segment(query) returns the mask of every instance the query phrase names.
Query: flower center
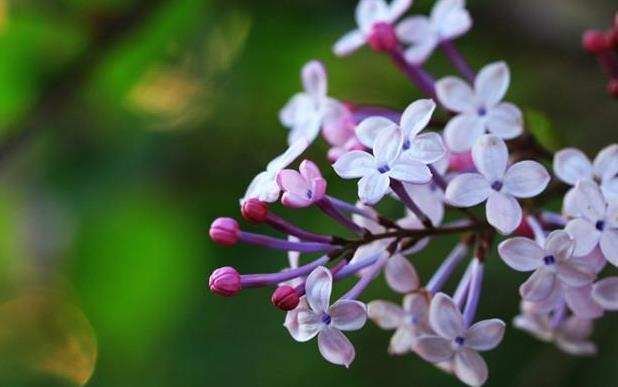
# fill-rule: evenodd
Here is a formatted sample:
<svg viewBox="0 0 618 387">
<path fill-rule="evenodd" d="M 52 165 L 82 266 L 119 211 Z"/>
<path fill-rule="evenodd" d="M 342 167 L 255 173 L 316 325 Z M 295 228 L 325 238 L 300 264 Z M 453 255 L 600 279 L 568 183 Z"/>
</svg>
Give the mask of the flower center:
<svg viewBox="0 0 618 387">
<path fill-rule="evenodd" d="M 555 257 L 552 255 L 548 255 L 543 258 L 544 264 L 550 266 L 548 265 L 553 265 L 555 262 Z"/>
<path fill-rule="evenodd" d="M 454 339 L 454 341 L 458 346 L 462 346 L 463 345 L 465 341 L 464 337 L 458 336 Z"/>
<path fill-rule="evenodd" d="M 323 313 L 321 317 L 321 322 L 325 324 L 326 325 L 330 325 L 332 318 L 331 320 L 331 316 L 326 313 Z"/>
<path fill-rule="evenodd" d="M 503 186 L 503 182 L 499 181 L 496 181 L 492 183 L 491 188 L 494 190 L 499 192 L 502 188 Z"/>
<path fill-rule="evenodd" d="M 483 117 L 487 114 L 487 110 L 483 107 L 482 107 L 478 109 L 478 114 L 479 116 Z"/>
<path fill-rule="evenodd" d="M 407 138 L 403 143 L 402 148 L 404 151 L 410 149 L 411 145 L 410 141 Z"/>
<path fill-rule="evenodd" d="M 384 165 L 380 167 L 379 166 L 378 171 L 382 174 L 383 174 L 389 171 L 390 171 L 390 167 L 388 165 Z"/>
<path fill-rule="evenodd" d="M 312 199 L 313 195 L 313 194 L 312 190 L 308 190 L 307 189 L 306 194 L 307 199 Z"/>
<path fill-rule="evenodd" d="M 605 228 L 605 222 L 603 221 L 599 221 L 595 224 L 595 228 L 599 231 L 603 231 Z"/>
</svg>

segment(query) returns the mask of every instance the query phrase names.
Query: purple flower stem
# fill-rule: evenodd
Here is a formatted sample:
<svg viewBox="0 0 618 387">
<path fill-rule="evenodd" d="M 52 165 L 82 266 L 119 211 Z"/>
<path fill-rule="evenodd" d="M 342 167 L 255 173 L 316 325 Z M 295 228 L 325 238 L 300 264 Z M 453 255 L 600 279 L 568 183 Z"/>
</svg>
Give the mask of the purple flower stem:
<svg viewBox="0 0 618 387">
<path fill-rule="evenodd" d="M 433 165 L 428 165 L 428 167 L 432 175 L 433 182 L 443 191 L 446 191 L 447 183 L 445 178 L 437 171 Z"/>
<path fill-rule="evenodd" d="M 476 75 L 474 71 L 468 63 L 465 58 L 457 48 L 453 42 L 449 40 L 445 40 L 440 43 L 440 47 L 449 60 L 458 71 L 471 83 L 473 83 L 476 77 Z"/>
<path fill-rule="evenodd" d="M 331 259 L 327 256 L 322 257 L 304 265 L 294 269 L 291 269 L 276 273 L 253 274 L 245 275 L 241 275 L 241 284 L 242 288 L 262 287 L 267 286 L 273 286 L 278 284 L 298 277 L 307 275 L 316 268 L 327 263 Z"/>
<path fill-rule="evenodd" d="M 463 314 L 465 328 L 468 328 L 472 324 L 476 314 L 481 292 L 484 266 L 478 259 L 474 259 L 472 265 L 470 283 L 466 303 Z"/>
<path fill-rule="evenodd" d="M 269 212 L 267 215 L 265 222 L 273 228 L 277 230 L 290 235 L 295 236 L 303 240 L 329 244 L 333 242 L 333 238 L 328 236 L 317 234 L 303 229 L 290 223 L 275 213 Z"/>
<path fill-rule="evenodd" d="M 360 122 L 365 119 L 369 117 L 377 116 L 386 118 L 394 122 L 399 122 L 401 117 L 401 113 L 384 107 L 363 105 L 352 105 L 351 108 L 352 114 L 356 122 Z"/>
<path fill-rule="evenodd" d="M 379 253 L 364 259 L 360 261 L 349 264 L 344 267 L 334 276 L 334 280 L 339 280 L 345 278 L 358 272 L 374 264 L 378 259 L 382 253 Z"/>
<path fill-rule="evenodd" d="M 366 272 L 364 272 L 360 280 L 345 294 L 339 299 L 344 300 L 346 299 L 351 300 L 357 299 L 358 297 L 373 280 L 381 270 L 391 256 L 387 254 L 383 254 Z"/>
<path fill-rule="evenodd" d="M 544 229 L 534 216 L 527 216 L 526 219 L 534 235 L 536 241 L 539 245 L 544 246 L 546 238 Z"/>
<path fill-rule="evenodd" d="M 542 223 L 555 225 L 564 227 L 567 223 L 567 220 L 560 214 L 548 211 L 543 211 L 540 216 L 540 219 Z"/>
<path fill-rule="evenodd" d="M 336 247 L 330 244 L 314 242 L 299 242 L 284 240 L 263 235 L 243 231 L 239 231 L 238 235 L 240 241 L 251 244 L 276 250 L 289 251 L 294 251 L 302 253 L 323 252 L 327 252 L 336 249 Z"/>
<path fill-rule="evenodd" d="M 414 202 L 412 198 L 411 198 L 401 182 L 397 180 L 391 178 L 390 182 L 390 187 L 412 213 L 418 217 L 418 218 L 426 228 L 434 228 L 434 227 L 431 221 L 420 209 Z"/>
<path fill-rule="evenodd" d="M 315 203 L 322 212 L 329 216 L 342 225 L 352 231 L 360 235 L 364 234 L 364 229 L 359 226 L 340 212 L 334 204 L 330 201 L 328 197 L 323 198 Z"/>
<path fill-rule="evenodd" d="M 341 260 L 343 261 L 338 262 L 334 267 L 330 268 L 330 270 L 333 276 L 334 276 L 344 268 L 348 263 L 346 260 Z M 298 296 L 303 296 L 305 293 L 305 287 L 306 281 L 303 281 L 302 283 L 298 285 L 294 288 Z"/>
<path fill-rule="evenodd" d="M 401 47 L 397 47 L 389 51 L 389 55 L 394 63 L 410 80 L 414 84 L 426 95 L 436 101 L 437 99 L 434 86 L 435 82 L 432 76 L 428 73 L 419 65 L 412 64 L 406 61 L 402 51 Z"/>
<path fill-rule="evenodd" d="M 377 221 L 375 214 L 371 213 L 371 212 L 358 207 L 353 204 L 347 202 L 337 198 L 331 196 L 327 196 L 328 200 L 339 210 L 359 215 L 371 220 Z"/>
<path fill-rule="evenodd" d="M 434 294 L 440 291 L 455 269 L 466 255 L 468 251 L 468 246 L 464 243 L 458 243 L 455 247 L 443 262 L 424 288 L 432 294 Z"/>
<path fill-rule="evenodd" d="M 470 283 L 472 263 L 472 261 L 468 266 L 459 283 L 457 287 L 453 296 L 453 299 L 457 306 L 461 309 L 463 308 L 465 300 L 467 296 Z"/>
</svg>

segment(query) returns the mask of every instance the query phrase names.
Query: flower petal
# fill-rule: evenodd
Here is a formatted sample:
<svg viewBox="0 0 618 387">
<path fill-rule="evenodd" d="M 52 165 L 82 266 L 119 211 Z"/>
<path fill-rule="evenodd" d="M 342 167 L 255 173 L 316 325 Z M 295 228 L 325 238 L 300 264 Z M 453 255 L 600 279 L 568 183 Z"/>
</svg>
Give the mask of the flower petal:
<svg viewBox="0 0 618 387">
<path fill-rule="evenodd" d="M 390 182 L 390 178 L 385 174 L 374 173 L 363 177 L 358 182 L 358 196 L 361 201 L 366 204 L 375 204 L 381 200 L 388 191 Z"/>
<path fill-rule="evenodd" d="M 303 208 L 311 206 L 313 204 L 313 200 L 307 198 L 307 196 L 289 192 L 285 192 L 282 196 L 281 201 L 283 205 L 288 207 L 295 208 Z"/>
<path fill-rule="evenodd" d="M 559 349 L 568 354 L 575 356 L 591 356 L 596 354 L 597 352 L 596 344 L 587 340 L 572 340 L 565 338 L 560 337 L 556 339 L 556 345 Z"/>
<path fill-rule="evenodd" d="M 446 150 L 440 135 L 436 133 L 425 133 L 417 136 L 412 140 L 408 155 L 413 159 L 421 162 L 425 164 L 431 164 L 445 158 Z"/>
<path fill-rule="evenodd" d="M 322 313 L 327 311 L 330 303 L 330 299 L 332 288 L 332 280 L 333 282 L 331 271 L 325 267 L 321 266 L 312 271 L 307 278 L 305 286 L 306 298 L 311 309 L 317 313 Z"/>
<path fill-rule="evenodd" d="M 403 112 L 400 122 L 400 126 L 406 139 L 413 138 L 427 126 L 436 107 L 436 105 L 434 101 L 430 99 L 420 99 L 410 104 Z"/>
<path fill-rule="evenodd" d="M 545 190 L 551 179 L 551 178 L 545 167 L 535 161 L 526 160 L 518 162 L 509 167 L 506 172 L 504 178 L 504 189 L 509 193 L 518 198 L 530 198 L 538 195 Z"/>
<path fill-rule="evenodd" d="M 404 294 L 412 291 L 418 289 L 420 282 L 416 271 L 410 261 L 401 255 L 398 254 L 388 259 L 384 271 L 387 284 L 396 292 Z"/>
<path fill-rule="evenodd" d="M 576 265 L 570 260 L 566 260 L 568 261 L 557 262 L 555 266 L 556 266 L 556 274 L 559 279 L 564 283 L 570 286 L 575 287 L 580 287 L 589 284 L 594 280 L 595 276 L 594 274 L 587 272 L 583 270 Z"/>
<path fill-rule="evenodd" d="M 325 97 L 327 93 L 327 77 L 325 68 L 321 62 L 315 60 L 307 63 L 302 70 L 302 81 L 305 91 L 315 99 L 319 100 Z"/>
<path fill-rule="evenodd" d="M 482 68 L 475 79 L 474 86 L 476 94 L 480 100 L 484 102 L 486 108 L 489 108 L 495 105 L 503 99 L 508 89 L 510 82 L 510 72 L 507 64 L 501 61 L 489 64 Z"/>
<path fill-rule="evenodd" d="M 575 247 L 575 243 L 574 239 L 570 236 L 568 232 L 561 230 L 555 230 L 550 233 L 547 238 L 544 247 L 546 251 L 550 254 L 555 256 L 560 260 L 565 260 L 571 258 Z"/>
<path fill-rule="evenodd" d="M 398 355 L 402 355 L 412 351 L 412 347 L 416 340 L 415 332 L 413 327 L 409 325 L 405 325 L 398 328 L 395 332 L 390 341 L 388 350 L 389 354 Z"/>
<path fill-rule="evenodd" d="M 555 277 L 554 273 L 542 268 L 535 271 L 519 288 L 520 294 L 526 301 L 535 302 L 539 302 L 548 298 L 556 285 Z"/>
<path fill-rule="evenodd" d="M 337 329 L 329 327 L 325 327 L 318 333 L 318 345 L 320 353 L 326 360 L 334 364 L 348 367 L 353 361 L 355 357 L 355 351 L 353 346 L 346 336 Z"/>
<path fill-rule="evenodd" d="M 389 6 L 389 10 L 388 17 L 387 21 L 392 23 L 402 16 L 409 9 L 412 4 L 413 0 L 392 0 Z"/>
<path fill-rule="evenodd" d="M 328 313 L 331 318 L 331 326 L 342 331 L 350 331 L 357 330 L 363 327 L 367 319 L 367 309 L 364 303 L 354 300 L 340 300 L 336 302 L 329 308 Z"/>
<path fill-rule="evenodd" d="M 430 306 L 429 296 L 422 292 L 415 292 L 405 296 L 403 302 L 403 310 L 408 314 L 413 316 L 417 319 L 416 323 L 425 323 L 424 319 L 428 319 L 429 308 Z"/>
<path fill-rule="evenodd" d="M 289 165 L 305 151 L 309 145 L 309 141 L 304 138 L 300 138 L 292 143 L 284 153 L 274 159 L 267 165 L 266 170 L 267 171 L 275 174 Z"/>
<path fill-rule="evenodd" d="M 482 119 L 475 113 L 464 113 L 456 116 L 449 121 L 445 127 L 444 134 L 445 143 L 449 149 L 455 152 L 464 152 L 470 150 L 478 139 L 485 133 L 485 125 Z"/>
<path fill-rule="evenodd" d="M 474 324 L 469 328 L 465 338 L 465 345 L 470 348 L 476 351 L 488 351 L 493 349 L 499 345 L 503 338 L 505 329 L 505 323 L 501 320 L 495 319 L 481 321 Z"/>
<path fill-rule="evenodd" d="M 373 26 L 374 23 L 380 21 L 387 21 L 390 9 L 384 0 L 360 0 L 355 11 L 355 18 L 360 29 L 364 34 L 368 34 Z"/>
<path fill-rule="evenodd" d="M 321 315 L 309 309 L 299 309 L 297 316 L 298 322 L 297 331 L 293 338 L 300 342 L 304 342 L 308 341 L 317 335 L 320 330 L 322 324 L 321 319 Z"/>
<path fill-rule="evenodd" d="M 376 166 L 374 157 L 368 153 L 363 151 L 352 151 L 342 155 L 333 165 L 335 172 L 341 177 L 346 179 L 362 177 L 368 174 L 376 172 Z"/>
<path fill-rule="evenodd" d="M 389 174 L 390 177 L 405 182 L 413 184 L 421 184 L 428 183 L 432 178 L 432 174 L 427 166 L 419 161 L 411 159 L 408 154 L 406 154 L 400 158 L 392 165 Z"/>
<path fill-rule="evenodd" d="M 506 235 L 510 234 L 517 229 L 522 219 L 522 210 L 516 199 L 509 195 L 494 191 L 490 194 L 486 204 L 486 214 L 488 222 L 498 230 L 501 234 Z"/>
<path fill-rule="evenodd" d="M 468 83 L 456 77 L 449 76 L 441 79 L 436 82 L 436 94 L 441 104 L 446 108 L 451 111 L 459 113 L 476 111 L 474 102 L 476 98 L 474 92 Z"/>
<path fill-rule="evenodd" d="M 580 180 L 575 187 L 576 203 L 581 214 L 587 219 L 594 223 L 600 220 L 604 220 L 606 212 L 606 202 L 603 194 L 599 186 L 594 182 L 590 180 Z"/>
<path fill-rule="evenodd" d="M 377 325 L 382 329 L 391 330 L 396 328 L 401 325 L 405 316 L 404 311 L 400 306 L 388 301 L 376 300 L 368 303 L 367 309 L 368 317 Z"/>
<path fill-rule="evenodd" d="M 603 180 L 610 178 L 616 177 L 618 174 L 618 144 L 611 144 L 599 152 L 593 163 L 594 174 Z"/>
<path fill-rule="evenodd" d="M 498 247 L 499 254 L 506 264 L 515 270 L 525 272 L 535 270 L 542 264 L 542 260 L 544 256 L 544 250 L 534 241 L 530 239 L 521 237 L 516 237 L 502 242 Z"/>
<path fill-rule="evenodd" d="M 363 33 L 359 30 L 354 30 L 347 33 L 337 40 L 333 47 L 333 51 L 335 55 L 340 56 L 346 56 L 352 53 L 362 46 L 366 43 L 366 39 Z"/>
<path fill-rule="evenodd" d="M 313 110 L 311 98 L 305 93 L 297 93 L 286 103 L 279 113 L 279 118 L 284 127 L 291 128 L 299 122 L 306 119 L 306 112 Z"/>
<path fill-rule="evenodd" d="M 601 317 L 603 314 L 603 306 L 592 297 L 592 292 L 593 286 L 590 284 L 585 286 L 577 288 L 569 287 L 565 289 L 564 296 L 566 303 L 576 316 L 583 319 L 595 319 Z"/>
<path fill-rule="evenodd" d="M 419 64 L 425 61 L 432 52 L 438 43 L 438 35 L 427 17 L 419 15 L 404 18 L 396 27 L 396 35 L 402 42 L 410 45 L 404 53 L 405 59 L 414 64 Z"/>
<path fill-rule="evenodd" d="M 488 110 L 486 124 L 489 132 L 503 139 L 512 139 L 517 137 L 523 133 L 523 118 L 521 110 L 516 106 L 511 103 L 503 102 Z"/>
<path fill-rule="evenodd" d="M 403 134 L 398 126 L 389 126 L 379 133 L 374 144 L 373 151 L 378 166 L 388 165 L 397 159 L 401 152 L 403 140 Z"/>
<path fill-rule="evenodd" d="M 299 166 L 299 170 L 301 175 L 306 181 L 310 182 L 315 179 L 322 177 L 320 170 L 316 164 L 310 160 L 303 160 Z"/>
<path fill-rule="evenodd" d="M 390 127 L 396 126 L 396 123 L 384 117 L 368 117 L 359 123 L 355 130 L 356 135 L 359 141 L 364 145 L 369 148 L 373 148 L 378 135 L 385 130 Z"/>
<path fill-rule="evenodd" d="M 600 238 L 600 247 L 606 259 L 613 265 L 618 267 L 618 229 L 606 229 L 602 234 Z"/>
<path fill-rule="evenodd" d="M 462 336 L 464 332 L 464 324 L 462 315 L 459 309 L 455 303 L 450 297 L 443 293 L 439 293 L 434 296 L 431 303 L 429 315 L 429 321 L 432 329 L 441 336 L 447 339 L 454 339 L 455 337 Z"/>
<path fill-rule="evenodd" d="M 299 172 L 289 169 L 285 169 L 280 171 L 277 175 L 276 180 L 281 190 L 299 194 L 305 193 L 308 190 L 312 188 Z"/>
<path fill-rule="evenodd" d="M 436 2 L 431 12 L 431 19 L 432 21 L 439 31 L 442 39 L 452 39 L 460 36 L 469 30 L 472 25 L 472 20 L 468 12 L 464 7 L 464 0 L 441 0 Z"/>
<path fill-rule="evenodd" d="M 488 376 L 488 371 L 486 363 L 480 355 L 475 351 L 467 349 L 465 349 L 455 354 L 454 359 L 454 373 L 462 382 L 471 386 L 480 386 L 484 384 Z"/>
<path fill-rule="evenodd" d="M 245 200 L 253 198 L 259 199 L 260 201 L 272 203 L 277 201 L 280 193 L 280 189 L 277 183 L 276 183 L 274 174 L 266 171 L 264 171 L 255 176 L 249 185 L 242 200 Z"/>
<path fill-rule="evenodd" d="M 474 206 L 486 200 L 492 191 L 486 179 L 481 175 L 477 173 L 464 173 L 457 176 L 448 184 L 445 194 L 445 198 L 448 203 L 460 207 L 469 207 Z"/>
<path fill-rule="evenodd" d="M 593 224 L 586 220 L 582 219 L 575 219 L 568 222 L 565 229 L 573 238 L 575 241 L 575 249 L 573 253 L 576 256 L 581 256 L 589 254 L 598 245 L 601 234 L 595 227 Z"/>
<path fill-rule="evenodd" d="M 450 340 L 437 336 L 421 336 L 413 343 L 413 350 L 423 359 L 431 363 L 436 363 L 448 360 L 453 356 L 454 352 Z"/>
<path fill-rule="evenodd" d="M 592 178 L 592 165 L 587 156 L 581 151 L 575 148 L 566 148 L 556 153 L 553 160 L 553 164 L 554 172 L 560 180 L 570 185 L 574 185 L 581 179 L 588 179 Z"/>
<path fill-rule="evenodd" d="M 592 296 L 604 309 L 612 311 L 618 311 L 618 277 L 606 277 L 593 285 Z"/>
<path fill-rule="evenodd" d="M 475 143 L 472 149 L 472 157 L 477 170 L 491 182 L 502 179 L 506 170 L 508 159 L 508 150 L 504 141 L 498 137 L 493 135 L 484 135 Z"/>
</svg>

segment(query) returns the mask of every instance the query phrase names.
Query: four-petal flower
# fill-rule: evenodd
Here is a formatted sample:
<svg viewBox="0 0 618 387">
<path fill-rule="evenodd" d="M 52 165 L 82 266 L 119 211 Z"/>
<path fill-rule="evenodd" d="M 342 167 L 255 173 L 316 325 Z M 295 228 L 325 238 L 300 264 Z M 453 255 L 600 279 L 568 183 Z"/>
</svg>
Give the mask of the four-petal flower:
<svg viewBox="0 0 618 387">
<path fill-rule="evenodd" d="M 281 170 L 278 174 L 276 180 L 280 188 L 284 193 L 282 197 L 282 203 L 287 206 L 295 208 L 307 207 L 324 198 L 326 190 L 327 183 L 316 164 L 309 160 L 304 160 L 299 167 L 299 172 L 289 169 Z"/>
</svg>

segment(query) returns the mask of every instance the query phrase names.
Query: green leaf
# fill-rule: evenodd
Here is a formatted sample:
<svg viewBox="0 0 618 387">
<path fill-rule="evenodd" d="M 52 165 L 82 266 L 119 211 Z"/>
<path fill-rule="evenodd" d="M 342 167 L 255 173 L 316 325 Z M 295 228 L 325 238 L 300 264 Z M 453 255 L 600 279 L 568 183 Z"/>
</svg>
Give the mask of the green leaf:
<svg viewBox="0 0 618 387">
<path fill-rule="evenodd" d="M 525 109 L 524 115 L 525 117 L 525 124 L 526 128 L 540 145 L 547 150 L 551 152 L 554 152 L 564 147 L 563 143 L 563 139 L 561 135 L 552 125 L 548 117 L 542 112 L 531 109 Z"/>
</svg>

